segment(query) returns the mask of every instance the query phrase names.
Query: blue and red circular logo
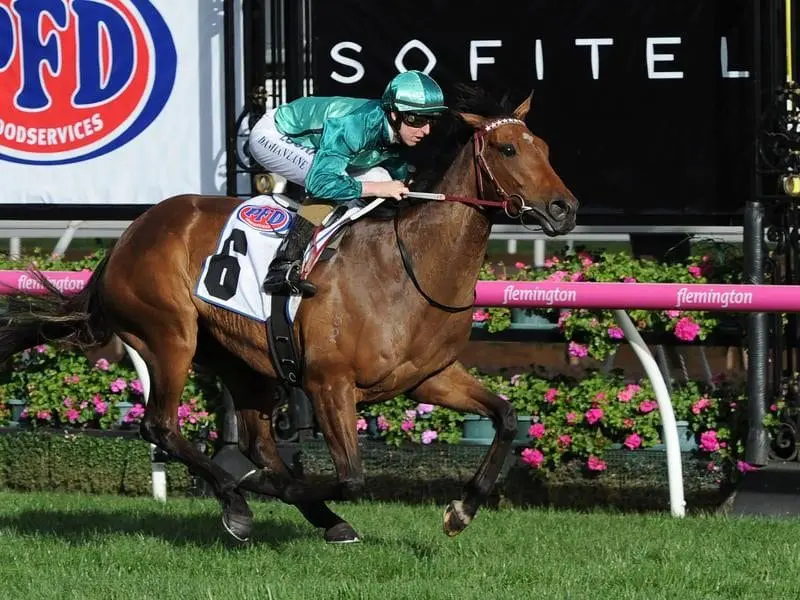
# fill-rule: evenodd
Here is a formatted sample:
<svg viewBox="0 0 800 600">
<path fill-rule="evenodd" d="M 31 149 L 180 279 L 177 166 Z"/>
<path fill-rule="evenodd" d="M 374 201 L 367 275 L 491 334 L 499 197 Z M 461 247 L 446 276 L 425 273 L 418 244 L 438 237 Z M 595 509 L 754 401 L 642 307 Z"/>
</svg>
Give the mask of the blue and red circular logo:
<svg viewBox="0 0 800 600">
<path fill-rule="evenodd" d="M 172 91 L 177 69 L 177 53 L 169 28 L 150 0 L 0 0 L 0 159 L 26 164 L 54 165 L 78 162 L 105 154 L 126 144 L 147 128 L 163 109 Z"/>
<path fill-rule="evenodd" d="M 292 215 L 282 207 L 276 206 L 252 205 L 245 205 L 238 209 L 237 213 L 237 217 L 240 221 L 256 230 L 266 233 L 279 234 L 286 232 L 290 228 L 292 221 Z"/>
</svg>

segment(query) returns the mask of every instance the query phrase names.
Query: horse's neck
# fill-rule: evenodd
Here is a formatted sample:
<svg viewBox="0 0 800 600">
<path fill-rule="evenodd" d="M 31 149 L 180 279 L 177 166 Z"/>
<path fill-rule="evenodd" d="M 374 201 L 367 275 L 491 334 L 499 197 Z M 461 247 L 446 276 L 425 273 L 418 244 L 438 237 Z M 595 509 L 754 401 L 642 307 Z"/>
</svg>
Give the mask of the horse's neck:
<svg viewBox="0 0 800 600">
<path fill-rule="evenodd" d="M 490 222 L 477 208 L 459 202 L 428 202 L 416 212 L 413 225 L 421 235 L 419 239 L 425 247 L 425 257 L 437 266 L 440 278 L 453 279 L 454 287 L 473 286 L 484 259 L 490 230 Z M 460 152 L 434 191 L 450 195 L 478 198 L 477 182 L 471 142 Z M 447 269 L 441 269 L 441 265 L 447 265 Z"/>
</svg>

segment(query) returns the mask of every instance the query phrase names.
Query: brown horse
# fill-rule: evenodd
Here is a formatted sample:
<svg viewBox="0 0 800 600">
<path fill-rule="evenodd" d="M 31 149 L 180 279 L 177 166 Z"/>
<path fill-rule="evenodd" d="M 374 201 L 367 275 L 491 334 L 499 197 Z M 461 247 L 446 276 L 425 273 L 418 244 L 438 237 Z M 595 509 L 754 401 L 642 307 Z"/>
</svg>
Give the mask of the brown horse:
<svg viewBox="0 0 800 600">
<path fill-rule="evenodd" d="M 489 108 L 484 95 L 464 98 L 456 113 L 461 126 L 436 155 L 450 163 L 432 190 L 462 199 L 455 202 L 427 201 L 399 208 L 393 219 L 365 217 L 349 227 L 333 259 L 319 264 L 309 277 L 318 287 L 317 295 L 301 303 L 293 330 L 303 354 L 303 387 L 314 407 L 317 423 L 328 445 L 337 472 L 337 482 L 312 486 L 293 476 L 279 458 L 269 420 L 278 386 L 264 325 L 200 301 L 193 293 L 204 259 L 214 253 L 220 230 L 240 199 L 187 195 L 169 198 L 153 206 L 131 224 L 80 294 L 67 298 L 54 291 L 44 300 L 31 299 L 32 309 L 13 314 L 0 330 L 0 360 L 35 344 L 58 339 L 86 348 L 104 342 L 115 333 L 143 357 L 152 381 L 149 401 L 141 426 L 141 436 L 185 463 L 190 470 L 208 481 L 222 505 L 224 527 L 238 539 L 247 539 L 252 529 L 252 514 L 240 489 L 254 490 L 296 505 L 311 524 L 324 529 L 327 541 L 356 541 L 354 529 L 325 506 L 324 500 L 357 498 L 364 482 L 356 428 L 356 404 L 384 401 L 405 392 L 415 400 L 492 418 L 496 437 L 460 500 L 451 501 L 444 514 L 444 532 L 454 536 L 468 525 L 491 491 L 510 451 L 517 424 L 512 405 L 482 387 L 455 359 L 470 338 L 473 294 L 496 210 L 468 203 L 469 198 L 502 201 L 508 214 L 533 213 L 550 236 L 566 233 L 574 227 L 578 203 L 549 164 L 547 145 L 524 125 L 530 97 L 512 112 Z M 261 469 L 245 481 L 237 480 L 180 435 L 176 410 L 192 362 L 214 369 L 232 394 L 239 415 L 241 450 Z M 407 249 L 404 260 L 398 247 Z"/>
</svg>

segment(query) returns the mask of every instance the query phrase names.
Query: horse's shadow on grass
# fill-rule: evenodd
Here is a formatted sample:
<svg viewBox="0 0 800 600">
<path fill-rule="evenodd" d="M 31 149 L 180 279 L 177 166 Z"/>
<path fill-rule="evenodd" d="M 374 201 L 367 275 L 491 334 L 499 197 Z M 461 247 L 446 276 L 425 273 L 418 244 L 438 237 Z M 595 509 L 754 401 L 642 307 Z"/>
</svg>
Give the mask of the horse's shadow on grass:
<svg viewBox="0 0 800 600">
<path fill-rule="evenodd" d="M 88 545 L 109 537 L 123 535 L 143 536 L 161 539 L 175 546 L 200 546 L 207 547 L 223 545 L 234 547 L 243 547 L 225 532 L 221 520 L 221 514 L 176 515 L 154 511 L 94 510 L 88 507 L 80 512 L 43 509 L 28 510 L 15 515 L 0 515 L 0 530 L 9 529 L 23 535 L 56 538 L 75 545 Z M 277 549 L 285 544 L 305 539 L 316 539 L 323 543 L 321 533 L 308 524 L 256 515 L 249 544 Z"/>
</svg>

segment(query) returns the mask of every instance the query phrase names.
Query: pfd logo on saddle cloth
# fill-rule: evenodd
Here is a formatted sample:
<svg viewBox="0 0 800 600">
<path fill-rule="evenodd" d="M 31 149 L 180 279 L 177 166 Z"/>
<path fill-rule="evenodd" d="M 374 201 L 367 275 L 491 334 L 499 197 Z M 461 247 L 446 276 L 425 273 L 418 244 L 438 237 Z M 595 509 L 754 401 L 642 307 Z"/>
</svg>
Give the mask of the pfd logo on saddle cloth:
<svg viewBox="0 0 800 600">
<path fill-rule="evenodd" d="M 172 92 L 177 66 L 177 54 L 171 32 L 164 19 L 149 0 L 0 0 L 0 158 L 11 162 L 48 165 L 74 163 L 105 154 L 129 142 L 145 130 L 162 111 Z"/>
<path fill-rule="evenodd" d="M 265 234 L 269 234 L 280 235 L 282 238 L 290 228 L 293 218 L 289 211 L 282 207 L 278 206 L 256 206 L 248 204 L 236 210 L 236 216 L 239 221 L 252 228 Z"/>
</svg>

